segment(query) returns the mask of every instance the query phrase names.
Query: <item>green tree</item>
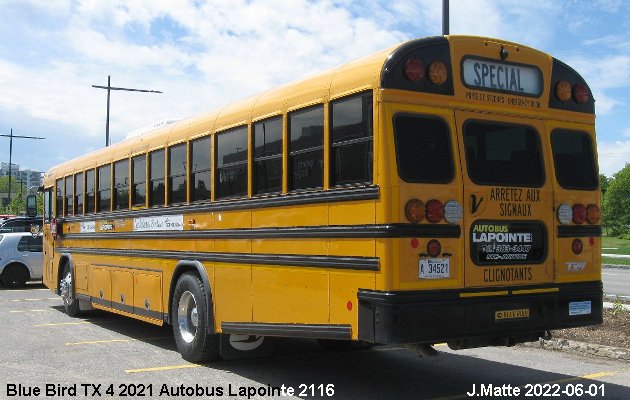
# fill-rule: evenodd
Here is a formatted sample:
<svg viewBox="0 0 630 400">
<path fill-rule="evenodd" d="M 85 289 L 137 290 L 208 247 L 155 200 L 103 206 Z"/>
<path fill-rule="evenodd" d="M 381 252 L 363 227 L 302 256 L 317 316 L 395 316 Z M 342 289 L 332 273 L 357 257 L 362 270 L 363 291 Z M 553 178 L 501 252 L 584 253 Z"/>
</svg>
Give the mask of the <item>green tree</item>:
<svg viewBox="0 0 630 400">
<path fill-rule="evenodd" d="M 606 176 L 607 175 L 601 174 L 599 176 L 600 185 L 602 194 L 602 196 L 606 193 L 610 180 L 611 179 Z"/>
<path fill-rule="evenodd" d="M 625 235 L 630 236 L 630 164 L 626 164 L 625 168 L 614 174 L 613 178 L 609 181 L 608 186 L 603 198 L 602 207 L 603 216 L 602 220 L 603 224 L 607 227 L 611 236 L 621 236 Z"/>
</svg>

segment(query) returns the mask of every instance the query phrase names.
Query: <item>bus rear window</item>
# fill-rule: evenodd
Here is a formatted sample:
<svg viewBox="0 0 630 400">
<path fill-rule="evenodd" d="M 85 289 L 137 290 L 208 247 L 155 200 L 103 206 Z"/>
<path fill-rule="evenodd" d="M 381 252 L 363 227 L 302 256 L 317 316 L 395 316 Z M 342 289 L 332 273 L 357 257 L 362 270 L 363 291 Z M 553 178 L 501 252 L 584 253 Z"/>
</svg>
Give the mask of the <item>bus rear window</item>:
<svg viewBox="0 0 630 400">
<path fill-rule="evenodd" d="M 587 133 L 560 129 L 553 130 L 551 136 L 552 149 L 557 181 L 564 189 L 593 190 L 597 188 L 597 180 L 592 143 Z"/>
<path fill-rule="evenodd" d="M 394 116 L 394 132 L 399 176 L 406 182 L 419 183 L 446 183 L 451 181 L 453 177 L 453 164 L 448 125 L 442 120 L 435 117 L 402 114 Z"/>
<path fill-rule="evenodd" d="M 528 126 L 484 121 L 469 121 L 464 124 L 464 143 L 469 176 L 474 183 L 481 185 L 540 187 L 544 181 L 539 137 L 534 128 Z"/>
</svg>

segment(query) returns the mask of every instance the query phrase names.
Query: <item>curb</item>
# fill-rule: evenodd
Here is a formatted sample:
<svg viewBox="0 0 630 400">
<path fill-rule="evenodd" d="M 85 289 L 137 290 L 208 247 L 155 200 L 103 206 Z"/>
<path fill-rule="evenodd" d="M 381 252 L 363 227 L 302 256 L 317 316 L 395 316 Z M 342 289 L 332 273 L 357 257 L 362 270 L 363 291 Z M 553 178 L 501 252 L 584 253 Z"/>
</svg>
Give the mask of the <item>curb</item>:
<svg viewBox="0 0 630 400">
<path fill-rule="evenodd" d="M 555 338 L 548 340 L 541 339 L 537 342 L 525 343 L 521 345 L 526 347 L 541 348 L 554 351 L 567 351 L 580 354 L 585 354 L 628 362 L 630 362 L 630 350 L 628 349 L 614 347 L 577 341 L 560 338 Z"/>
</svg>

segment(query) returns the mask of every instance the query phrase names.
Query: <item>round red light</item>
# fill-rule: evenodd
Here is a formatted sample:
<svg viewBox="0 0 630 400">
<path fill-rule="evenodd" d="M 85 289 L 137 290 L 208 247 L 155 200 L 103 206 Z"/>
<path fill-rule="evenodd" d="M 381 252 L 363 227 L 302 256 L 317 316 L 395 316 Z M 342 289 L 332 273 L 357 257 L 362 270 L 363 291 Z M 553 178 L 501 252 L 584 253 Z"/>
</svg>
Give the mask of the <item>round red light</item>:
<svg viewBox="0 0 630 400">
<path fill-rule="evenodd" d="M 444 218 L 445 210 L 443 204 L 438 200 L 433 199 L 426 203 L 426 217 L 429 222 L 434 223 L 440 222 Z"/>
<path fill-rule="evenodd" d="M 584 205 L 580 204 L 575 204 L 572 209 L 573 213 L 573 222 L 577 224 L 582 224 L 586 221 L 587 211 L 586 213 L 586 208 Z"/>
<path fill-rule="evenodd" d="M 353 307 L 353 305 L 352 301 L 348 301 L 346 306 L 349 312 L 350 311 L 351 311 Z"/>
<path fill-rule="evenodd" d="M 405 210 L 405 215 L 408 221 L 412 223 L 417 223 L 421 221 L 425 218 L 425 210 L 424 203 L 417 199 L 411 199 L 406 203 Z"/>
<path fill-rule="evenodd" d="M 404 67 L 404 74 L 406 78 L 410 81 L 415 82 L 423 79 L 425 75 L 425 70 L 424 63 L 420 59 L 414 58 L 410 58 L 405 62 Z"/>
<path fill-rule="evenodd" d="M 582 253 L 583 249 L 583 244 L 581 240 L 579 239 L 574 239 L 572 243 L 572 251 L 577 255 Z"/>
<path fill-rule="evenodd" d="M 416 248 L 419 246 L 419 240 L 416 238 L 412 238 L 410 242 L 410 246 L 415 249 Z"/>
<path fill-rule="evenodd" d="M 432 239 L 434 240 L 429 241 L 427 245 L 427 253 L 432 257 L 436 257 L 440 254 L 441 250 L 441 245 L 438 240 Z"/>
<path fill-rule="evenodd" d="M 587 102 L 590 98 L 590 96 L 589 91 L 586 85 L 582 84 L 577 84 L 573 86 L 572 93 L 573 98 L 575 102 L 579 104 L 583 104 Z"/>
</svg>

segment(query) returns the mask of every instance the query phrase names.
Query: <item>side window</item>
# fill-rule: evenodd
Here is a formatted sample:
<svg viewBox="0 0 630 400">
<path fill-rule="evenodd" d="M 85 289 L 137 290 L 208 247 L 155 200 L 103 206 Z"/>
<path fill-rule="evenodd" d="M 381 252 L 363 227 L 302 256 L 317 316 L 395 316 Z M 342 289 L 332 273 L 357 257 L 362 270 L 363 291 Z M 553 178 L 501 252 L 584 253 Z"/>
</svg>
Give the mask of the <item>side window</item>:
<svg viewBox="0 0 630 400">
<path fill-rule="evenodd" d="M 37 252 L 43 252 L 43 236 L 40 235 L 35 237 L 29 236 L 25 236 L 21 237 L 18 243 L 17 248 L 18 251 Z"/>
<path fill-rule="evenodd" d="M 97 203 L 97 212 L 104 212 L 111 211 L 111 165 L 110 164 L 98 167 L 98 180 Z"/>
<path fill-rule="evenodd" d="M 52 219 L 52 188 L 46 188 L 46 189 L 43 194 L 43 209 L 45 222 L 46 222 L 50 223 Z"/>
<path fill-rule="evenodd" d="M 243 127 L 233 130 L 217 134 L 216 163 L 217 184 L 215 198 L 219 198 L 240 196 L 247 195 L 247 158 L 248 154 L 247 137 L 247 127 Z"/>
<path fill-rule="evenodd" d="M 132 202 L 132 206 L 146 206 L 146 156 L 147 155 L 143 154 L 132 158 Z"/>
<path fill-rule="evenodd" d="M 186 184 L 187 168 L 187 155 L 186 144 L 185 143 L 169 147 L 168 178 L 168 204 L 172 204 L 185 203 L 187 200 L 187 188 Z"/>
<path fill-rule="evenodd" d="M 561 187 L 568 189 L 587 190 L 593 190 L 597 188 L 598 180 L 595 164 L 592 141 L 586 132 L 574 131 L 562 129 L 554 129 L 551 134 L 551 139 L 556 178 Z"/>
<path fill-rule="evenodd" d="M 65 178 L 65 214 L 63 215 L 69 216 L 74 214 L 73 204 L 74 194 L 73 182 L 74 180 L 72 175 Z"/>
<path fill-rule="evenodd" d="M 418 183 L 446 183 L 452 181 L 454 174 L 450 138 L 450 131 L 448 125 L 442 120 L 434 117 L 406 114 L 396 114 L 394 118 L 394 134 L 398 173 L 401 179 L 407 182 Z"/>
<path fill-rule="evenodd" d="M 95 212 L 95 169 L 91 169 L 86 172 L 86 188 L 85 211 L 87 213 L 91 213 Z"/>
<path fill-rule="evenodd" d="M 114 163 L 114 210 L 125 210 L 129 208 L 129 160 L 125 159 Z"/>
<path fill-rule="evenodd" d="M 75 215 L 83 214 L 83 203 L 84 195 L 83 197 L 84 179 L 84 173 L 81 172 L 75 175 L 74 181 L 75 187 L 74 210 Z"/>
<path fill-rule="evenodd" d="M 372 92 L 353 97 L 338 100 L 331 102 L 331 144 L 332 148 L 331 159 L 332 164 L 331 168 L 332 178 L 331 185 L 341 185 L 371 183 L 373 179 L 373 128 L 372 105 Z"/>
<path fill-rule="evenodd" d="M 149 206 L 163 206 L 165 203 L 165 150 L 157 150 L 150 153 L 150 175 L 149 198 Z"/>
<path fill-rule="evenodd" d="M 289 181 L 289 189 L 294 190 L 323 187 L 323 106 L 318 106 L 310 109 L 297 111 L 289 114 L 289 132 L 290 136 L 289 157 L 289 166 L 290 170 Z"/>
<path fill-rule="evenodd" d="M 211 193 L 211 138 L 210 136 L 192 141 L 190 150 L 191 156 L 190 197 L 191 201 L 209 200 Z"/>
<path fill-rule="evenodd" d="M 282 138 L 283 136 L 282 117 L 278 117 L 263 121 L 254 124 L 254 153 L 253 190 L 255 194 L 270 193 L 280 192 L 282 189 Z"/>
<path fill-rule="evenodd" d="M 58 218 L 62 217 L 63 215 L 63 201 L 64 203 L 63 181 L 62 179 L 58 179 L 56 180 L 55 189 L 56 193 L 55 200 L 56 198 L 55 205 L 55 211 L 54 215 Z"/>
</svg>

